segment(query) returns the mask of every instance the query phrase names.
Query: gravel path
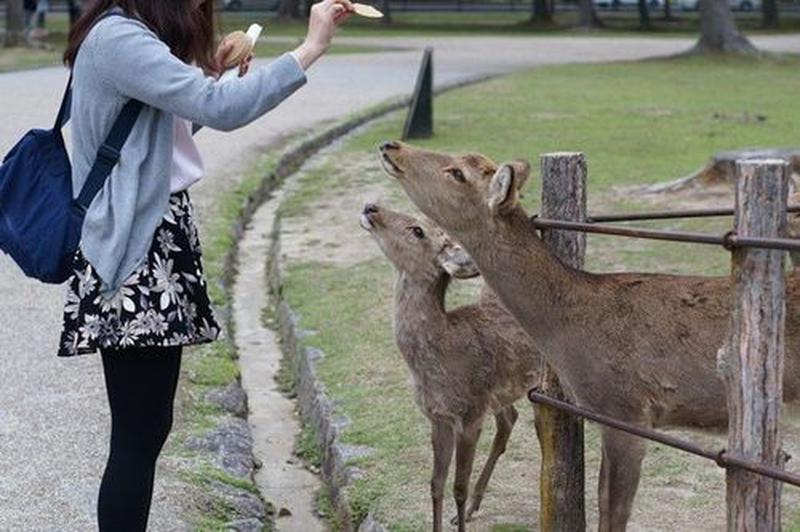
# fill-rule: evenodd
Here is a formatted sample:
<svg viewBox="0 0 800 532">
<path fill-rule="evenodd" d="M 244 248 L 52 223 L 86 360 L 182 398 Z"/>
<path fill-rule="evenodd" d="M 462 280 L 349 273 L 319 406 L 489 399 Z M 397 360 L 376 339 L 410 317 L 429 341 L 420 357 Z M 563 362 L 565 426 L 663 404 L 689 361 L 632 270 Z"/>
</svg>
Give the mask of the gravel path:
<svg viewBox="0 0 800 532">
<path fill-rule="evenodd" d="M 56 359 L 55 352 L 60 328 L 63 288 L 43 285 L 24 278 L 6 256 L 0 256 L 0 420 L 0 530 L 89 530 L 93 528 L 96 492 L 105 457 L 109 423 L 99 358 L 91 355 L 75 359 Z M 267 117 L 231 134 L 204 130 L 197 138 L 207 166 L 207 178 L 192 190 L 202 227 L 204 209 L 218 193 L 238 183 L 249 160 L 285 135 L 310 129 L 411 90 L 421 54 L 417 51 L 331 56 L 312 69 L 308 86 Z M 692 42 L 684 39 L 619 38 L 574 38 L 480 37 L 471 39 L 455 38 L 411 39 L 369 39 L 373 43 L 407 47 L 434 46 L 436 84 L 544 64 L 642 58 L 676 53 L 687 48 Z M 60 67 L 0 75 L 0 153 L 5 153 L 25 130 L 49 124 L 54 117 L 66 74 Z M 178 503 L 173 490 L 159 479 L 153 506 L 152 530 L 184 529 L 173 509 Z M 755 42 L 764 49 L 800 52 L 800 35 L 754 38 Z"/>
</svg>

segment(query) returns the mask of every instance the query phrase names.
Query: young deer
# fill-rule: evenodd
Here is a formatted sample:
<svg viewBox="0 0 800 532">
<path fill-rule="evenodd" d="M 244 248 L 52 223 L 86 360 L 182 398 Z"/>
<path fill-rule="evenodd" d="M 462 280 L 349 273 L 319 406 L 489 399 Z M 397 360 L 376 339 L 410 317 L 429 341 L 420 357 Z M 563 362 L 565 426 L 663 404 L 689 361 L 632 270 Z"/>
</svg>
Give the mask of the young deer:
<svg viewBox="0 0 800 532">
<path fill-rule="evenodd" d="M 384 144 L 380 149 L 385 171 L 395 177 L 420 210 L 461 243 L 472 256 L 487 284 L 526 330 L 556 372 L 566 392 L 577 404 L 622 420 L 648 426 L 680 425 L 701 426 L 723 426 L 728 422 L 724 382 L 716 372 L 716 355 L 729 329 L 732 285 L 729 277 L 719 278 L 635 273 L 593 274 L 570 268 L 557 259 L 539 237 L 518 201 L 519 192 L 529 174 L 529 164 L 520 160 L 499 166 L 481 155 L 454 156 L 423 151 L 396 142 Z M 645 447 L 645 440 L 603 427 L 599 497 L 600 531 L 624 531 L 638 484 Z M 800 325 L 797 277 L 787 279 L 786 355 L 784 379 L 784 399 L 794 399 L 799 395 L 800 367 L 797 360 Z"/>
<path fill-rule="evenodd" d="M 460 531 L 465 530 L 465 521 L 479 509 L 487 484 L 498 459 L 503 453 L 518 414 L 513 404 L 535 385 L 541 357 L 530 339 L 491 291 L 484 290 L 479 303 L 445 310 L 445 295 L 452 278 L 477 277 L 478 272 L 469 256 L 439 229 L 410 216 L 373 205 L 366 205 L 361 216 L 361 226 L 370 233 L 396 269 L 394 332 L 396 342 L 413 376 L 417 403 L 431 424 L 434 461 L 431 485 L 434 531 L 441 531 L 443 494 L 453 449 L 457 449 L 454 494 L 458 512 L 454 522 Z M 476 484 L 469 511 L 465 507 L 475 451 L 485 415 L 494 412 L 497 430 L 487 462 Z"/>
</svg>

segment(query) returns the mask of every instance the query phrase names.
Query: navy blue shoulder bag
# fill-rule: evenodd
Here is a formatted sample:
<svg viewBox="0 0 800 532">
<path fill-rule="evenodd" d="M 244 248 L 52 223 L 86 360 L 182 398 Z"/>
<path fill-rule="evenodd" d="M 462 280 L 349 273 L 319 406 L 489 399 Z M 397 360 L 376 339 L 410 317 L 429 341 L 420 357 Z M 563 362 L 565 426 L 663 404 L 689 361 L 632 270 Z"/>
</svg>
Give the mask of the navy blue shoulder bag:
<svg viewBox="0 0 800 532">
<path fill-rule="evenodd" d="M 59 284 L 67 280 L 72 272 L 71 263 L 79 244 L 82 225 L 87 209 L 120 158 L 120 152 L 138 117 L 143 104 L 135 99 L 125 104 L 105 141 L 101 146 L 84 186 L 74 200 L 70 162 L 61 130 L 69 119 L 72 82 L 71 75 L 53 128 L 49 130 L 39 129 L 30 130 L 5 157 L 0 168 L 0 249 L 11 256 L 27 276 L 35 278 L 47 283 Z"/>
</svg>

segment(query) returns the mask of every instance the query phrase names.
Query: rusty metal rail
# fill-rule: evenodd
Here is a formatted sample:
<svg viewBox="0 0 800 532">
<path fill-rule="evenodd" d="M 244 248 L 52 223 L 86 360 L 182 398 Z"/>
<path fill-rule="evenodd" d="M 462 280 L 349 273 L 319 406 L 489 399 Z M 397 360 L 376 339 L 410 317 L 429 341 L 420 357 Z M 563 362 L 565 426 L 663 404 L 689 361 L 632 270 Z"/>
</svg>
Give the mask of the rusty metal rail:
<svg viewBox="0 0 800 532">
<path fill-rule="evenodd" d="M 711 209 L 693 209 L 677 211 L 661 211 L 639 212 L 620 214 L 599 215 L 587 217 L 586 222 L 591 223 L 626 222 L 631 221 L 662 220 L 674 219 L 716 217 L 729 216 L 734 215 L 734 208 L 713 208 Z M 800 212 L 800 205 L 787 206 L 787 213 L 793 213 Z"/>
<path fill-rule="evenodd" d="M 530 221 L 536 229 L 558 229 L 637 238 L 684 242 L 712 245 L 719 245 L 729 249 L 747 247 L 793 251 L 800 251 L 800 239 L 740 237 L 732 231 L 722 235 L 659 229 L 651 229 L 584 222 L 573 222 L 534 217 Z"/>
<path fill-rule="evenodd" d="M 714 461 L 719 467 L 726 468 L 736 467 L 789 484 L 800 487 L 800 475 L 793 474 L 772 466 L 746 460 L 726 453 L 724 449 L 716 451 L 706 449 L 696 444 L 682 440 L 655 430 L 621 421 L 605 415 L 597 413 L 545 395 L 534 388 L 528 392 L 528 397 L 531 402 L 543 404 L 604 425 L 702 457 Z"/>
</svg>

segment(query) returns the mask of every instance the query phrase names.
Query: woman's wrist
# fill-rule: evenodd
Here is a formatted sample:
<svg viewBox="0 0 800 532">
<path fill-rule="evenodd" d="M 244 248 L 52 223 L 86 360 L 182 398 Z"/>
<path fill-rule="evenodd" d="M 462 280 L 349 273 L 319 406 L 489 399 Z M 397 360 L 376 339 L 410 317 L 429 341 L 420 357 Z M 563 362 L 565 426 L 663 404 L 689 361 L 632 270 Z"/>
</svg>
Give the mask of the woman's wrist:
<svg viewBox="0 0 800 532">
<path fill-rule="evenodd" d="M 326 48 L 321 46 L 310 43 L 306 41 L 293 51 L 293 52 L 303 69 L 306 70 L 320 57 L 325 53 Z"/>
</svg>

